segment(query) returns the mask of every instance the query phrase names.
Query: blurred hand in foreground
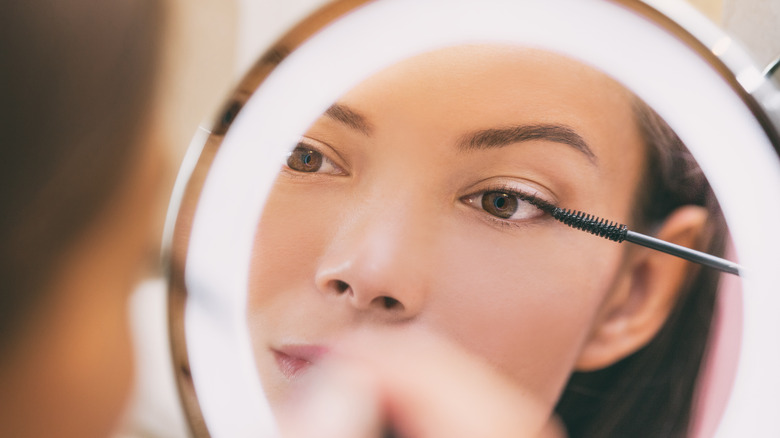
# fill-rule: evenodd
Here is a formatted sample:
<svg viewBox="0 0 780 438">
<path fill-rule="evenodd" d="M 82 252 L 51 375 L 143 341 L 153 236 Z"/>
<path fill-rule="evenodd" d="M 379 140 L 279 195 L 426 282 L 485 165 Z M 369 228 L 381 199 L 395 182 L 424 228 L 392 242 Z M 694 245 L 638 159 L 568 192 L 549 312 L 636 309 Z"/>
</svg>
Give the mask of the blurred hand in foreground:
<svg viewBox="0 0 780 438">
<path fill-rule="evenodd" d="M 299 390 L 280 415 L 280 428 L 285 438 L 357 438 L 382 437 L 422 438 L 523 437 L 565 437 L 564 429 L 545 407 L 535 401 L 521 389 L 486 364 L 439 337 L 418 331 L 393 329 L 367 331 L 348 337 L 338 344 L 323 364 L 307 374 Z"/>
</svg>

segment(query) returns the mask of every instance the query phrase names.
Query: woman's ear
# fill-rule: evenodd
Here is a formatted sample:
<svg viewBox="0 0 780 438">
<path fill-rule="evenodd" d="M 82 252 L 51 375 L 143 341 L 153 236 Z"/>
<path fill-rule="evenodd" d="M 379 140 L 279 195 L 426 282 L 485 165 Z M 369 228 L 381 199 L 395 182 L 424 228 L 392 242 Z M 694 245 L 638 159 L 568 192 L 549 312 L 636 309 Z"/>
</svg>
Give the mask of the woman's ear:
<svg viewBox="0 0 780 438">
<path fill-rule="evenodd" d="M 627 254 L 628 259 L 618 276 L 613 288 L 602 303 L 588 337 L 575 364 L 575 369 L 579 371 L 591 371 L 604 368 L 626 357 L 646 345 L 656 334 L 664 324 L 676 302 L 690 272 L 696 268 L 692 263 L 671 255 L 641 247 L 633 247 Z M 708 217 L 707 210 L 703 207 L 689 205 L 678 208 L 669 215 L 656 235 L 660 239 L 690 248 L 698 249 L 703 231 Z"/>
</svg>

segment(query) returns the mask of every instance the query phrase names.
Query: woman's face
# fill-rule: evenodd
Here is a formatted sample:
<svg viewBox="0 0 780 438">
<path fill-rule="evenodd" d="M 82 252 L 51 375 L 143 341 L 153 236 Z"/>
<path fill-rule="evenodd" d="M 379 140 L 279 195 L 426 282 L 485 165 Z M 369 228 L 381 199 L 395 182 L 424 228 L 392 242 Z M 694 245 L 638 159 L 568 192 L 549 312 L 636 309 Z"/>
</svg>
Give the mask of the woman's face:
<svg viewBox="0 0 780 438">
<path fill-rule="evenodd" d="M 460 47 L 418 56 L 379 73 L 347 93 L 309 128 L 275 182 L 260 222 L 253 253 L 249 315 L 256 360 L 272 406 L 285 396 L 291 385 L 338 335 L 370 326 L 412 326 L 444 335 L 505 373 L 533 395 L 552 407 L 603 314 L 603 305 L 619 286 L 625 247 L 564 226 L 514 195 L 524 193 L 567 208 L 579 209 L 629 223 L 644 153 L 631 108 L 629 93 L 601 73 L 557 55 L 530 50 L 490 47 Z"/>
</svg>

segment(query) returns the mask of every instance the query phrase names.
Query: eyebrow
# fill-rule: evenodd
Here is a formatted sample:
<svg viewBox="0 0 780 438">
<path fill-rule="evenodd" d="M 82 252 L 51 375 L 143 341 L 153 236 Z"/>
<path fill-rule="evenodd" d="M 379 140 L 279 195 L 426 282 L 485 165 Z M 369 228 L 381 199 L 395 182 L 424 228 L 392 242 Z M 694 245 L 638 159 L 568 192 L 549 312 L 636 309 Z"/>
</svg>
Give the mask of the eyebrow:
<svg viewBox="0 0 780 438">
<path fill-rule="evenodd" d="M 373 128 L 366 117 L 342 104 L 337 103 L 332 105 L 326 110 L 325 115 L 351 128 L 360 132 L 365 135 L 369 136 L 373 133 Z"/>
<path fill-rule="evenodd" d="M 525 124 L 510 127 L 485 129 L 464 135 L 458 143 L 458 150 L 465 151 L 480 150 L 505 147 L 515 143 L 525 142 L 535 140 L 544 140 L 571 146 L 582 153 L 595 165 L 598 161 L 597 157 L 584 139 L 573 129 L 567 126 L 559 124 Z M 367 136 L 371 136 L 373 132 L 373 126 L 365 116 L 343 104 L 335 103 L 326 110 L 325 115 Z"/>
<path fill-rule="evenodd" d="M 584 139 L 574 130 L 568 126 L 556 124 L 531 124 L 529 125 L 520 125 L 504 128 L 487 129 L 468 134 L 462 137 L 458 144 L 458 150 L 463 151 L 481 150 L 504 147 L 516 143 L 537 140 L 544 140 L 571 146 L 585 155 L 593 164 L 597 164 L 597 157 Z"/>
</svg>

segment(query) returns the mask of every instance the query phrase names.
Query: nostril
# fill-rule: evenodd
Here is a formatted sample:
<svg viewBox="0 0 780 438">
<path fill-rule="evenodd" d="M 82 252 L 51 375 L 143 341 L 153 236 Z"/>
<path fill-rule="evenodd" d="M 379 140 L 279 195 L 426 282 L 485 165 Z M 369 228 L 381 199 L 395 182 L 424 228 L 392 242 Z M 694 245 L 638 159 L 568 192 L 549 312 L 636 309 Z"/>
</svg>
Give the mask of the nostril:
<svg viewBox="0 0 780 438">
<path fill-rule="evenodd" d="M 341 294 L 345 292 L 350 288 L 349 284 L 343 281 L 339 280 L 335 280 L 332 282 L 333 286 L 338 293 Z"/>
<path fill-rule="evenodd" d="M 388 297 L 384 296 L 386 297 L 381 297 L 382 299 L 382 304 L 384 308 L 390 310 L 398 308 L 399 308 L 403 305 L 398 300 L 391 297 Z"/>
<path fill-rule="evenodd" d="M 344 281 L 334 279 L 327 282 L 327 289 L 339 295 L 344 295 L 347 291 L 352 296 L 354 304 L 362 308 L 368 304 L 372 307 L 395 311 L 403 310 L 404 306 L 402 302 L 390 296 L 381 295 L 372 297 L 368 294 L 355 291 L 350 284 Z M 363 301 L 370 297 L 370 302 Z M 367 306 L 364 310 L 368 308 Z"/>
</svg>

